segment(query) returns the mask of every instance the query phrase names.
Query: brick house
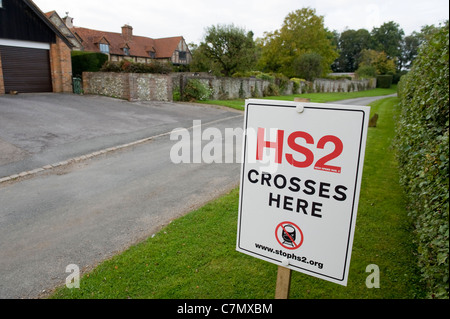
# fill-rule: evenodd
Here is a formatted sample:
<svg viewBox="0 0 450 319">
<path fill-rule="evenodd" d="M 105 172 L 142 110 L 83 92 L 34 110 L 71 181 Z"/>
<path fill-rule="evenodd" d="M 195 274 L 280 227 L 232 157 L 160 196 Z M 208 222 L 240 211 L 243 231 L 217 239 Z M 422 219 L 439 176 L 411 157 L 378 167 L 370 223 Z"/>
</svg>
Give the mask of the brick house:
<svg viewBox="0 0 450 319">
<path fill-rule="evenodd" d="M 134 35 L 132 26 L 124 25 L 121 33 L 117 33 L 94 30 L 80 27 L 74 27 L 72 24 L 73 18 L 66 17 L 66 23 L 70 29 L 79 39 L 85 51 L 105 53 L 109 55 L 110 61 L 120 61 L 125 59 L 136 62 L 145 63 L 149 63 L 156 60 L 173 63 L 175 65 L 188 65 L 192 60 L 192 55 L 183 37 L 181 36 L 156 39 Z"/>
<path fill-rule="evenodd" d="M 72 92 L 72 75 L 71 52 L 73 45 L 61 32 L 31 0 L 0 0 L 0 94 L 16 91 L 21 93 L 42 92 Z"/>
</svg>

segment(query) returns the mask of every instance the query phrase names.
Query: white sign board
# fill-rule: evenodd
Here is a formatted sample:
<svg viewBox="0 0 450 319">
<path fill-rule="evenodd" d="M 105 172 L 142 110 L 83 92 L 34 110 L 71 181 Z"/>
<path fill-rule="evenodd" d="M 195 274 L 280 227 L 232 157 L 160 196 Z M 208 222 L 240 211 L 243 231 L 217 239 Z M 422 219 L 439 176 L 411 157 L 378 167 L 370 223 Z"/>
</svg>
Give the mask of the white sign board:
<svg viewBox="0 0 450 319">
<path fill-rule="evenodd" d="M 370 111 L 370 107 L 263 100 L 246 100 L 245 123 L 245 132 L 241 173 L 240 202 L 237 241 L 237 251 L 310 275 L 343 285 L 347 285 L 348 274 L 357 212 Z"/>
</svg>

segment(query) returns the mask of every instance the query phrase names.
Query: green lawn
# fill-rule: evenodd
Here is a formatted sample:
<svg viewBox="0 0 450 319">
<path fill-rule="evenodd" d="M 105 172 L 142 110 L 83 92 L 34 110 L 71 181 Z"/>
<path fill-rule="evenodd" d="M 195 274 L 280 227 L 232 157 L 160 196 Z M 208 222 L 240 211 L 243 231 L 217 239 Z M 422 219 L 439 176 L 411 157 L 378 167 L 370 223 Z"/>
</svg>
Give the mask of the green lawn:
<svg viewBox="0 0 450 319">
<path fill-rule="evenodd" d="M 298 97 L 311 99 L 311 102 L 319 103 L 323 103 L 336 101 L 354 98 L 365 97 L 379 96 L 388 95 L 392 94 L 397 93 L 397 85 L 393 85 L 388 89 L 383 89 L 379 88 L 371 90 L 365 91 L 345 93 L 310 93 L 293 95 L 283 96 L 278 96 L 264 97 L 264 99 L 283 100 L 294 101 L 294 98 Z M 216 100 L 196 101 L 199 103 L 217 105 L 225 106 L 240 110 L 244 110 L 245 104 L 245 99 L 238 99 L 234 100 Z"/>
<path fill-rule="evenodd" d="M 228 194 L 173 222 L 152 238 L 103 263 L 93 271 L 82 278 L 80 289 L 60 288 L 51 298 L 115 298 L 204 299 L 270 299 L 274 297 L 277 271 L 277 266 L 248 256 L 235 251 L 237 229 L 239 190 L 235 189 Z M 418 283 L 419 277 L 416 267 L 415 248 L 412 244 L 411 226 L 405 208 L 405 200 L 398 182 L 398 174 L 394 152 L 391 145 L 394 134 L 395 118 L 398 113 L 397 98 L 388 98 L 372 103 L 372 111 L 379 114 L 378 128 L 369 128 L 366 156 L 349 278 L 347 288 L 293 271 L 290 299 L 322 299 L 326 298 L 361 299 L 383 299 L 424 298 L 423 287 Z M 378 265 L 381 273 L 379 289 L 367 289 L 365 282 L 367 277 L 366 268 L 370 263 Z"/>
</svg>

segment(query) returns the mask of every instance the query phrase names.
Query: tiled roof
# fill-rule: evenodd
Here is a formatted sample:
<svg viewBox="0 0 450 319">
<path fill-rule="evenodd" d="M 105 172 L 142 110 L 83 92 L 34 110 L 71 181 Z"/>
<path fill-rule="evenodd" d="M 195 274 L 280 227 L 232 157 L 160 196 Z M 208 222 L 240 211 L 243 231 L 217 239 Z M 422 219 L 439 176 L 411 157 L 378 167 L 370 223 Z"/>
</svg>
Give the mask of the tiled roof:
<svg viewBox="0 0 450 319">
<path fill-rule="evenodd" d="M 89 51 L 100 52 L 99 45 L 103 38 L 110 44 L 110 54 L 117 55 L 125 55 L 123 48 L 128 45 L 130 53 L 130 56 L 143 57 L 150 57 L 149 52 L 155 52 L 157 58 L 171 58 L 178 45 L 183 38 L 182 36 L 168 38 L 154 39 L 146 37 L 138 36 L 133 35 L 131 40 L 127 40 L 121 33 L 117 33 L 94 30 L 80 27 L 75 27 L 70 30 L 80 38 L 85 51 Z"/>
</svg>

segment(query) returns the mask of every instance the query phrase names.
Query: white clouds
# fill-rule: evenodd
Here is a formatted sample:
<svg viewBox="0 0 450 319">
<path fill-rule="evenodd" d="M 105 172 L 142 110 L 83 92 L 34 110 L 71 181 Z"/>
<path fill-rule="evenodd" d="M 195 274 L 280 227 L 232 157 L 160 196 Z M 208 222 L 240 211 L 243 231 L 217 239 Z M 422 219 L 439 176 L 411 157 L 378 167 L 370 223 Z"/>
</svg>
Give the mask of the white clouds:
<svg viewBox="0 0 450 319">
<path fill-rule="evenodd" d="M 420 31 L 421 27 L 428 24 L 438 24 L 449 18 L 449 4 L 447 0 L 431 0 L 427 1 L 413 0 L 409 1 L 373 0 L 362 1 L 346 0 L 339 0 L 333 1 L 325 0 L 323 1 L 317 1 L 317 13 L 321 15 L 325 15 L 325 24 L 329 29 L 334 30 L 343 31 L 346 26 L 350 29 L 355 29 L 364 28 L 371 31 L 373 27 L 378 27 L 386 22 L 393 21 L 399 24 L 407 35 L 415 31 Z M 336 5 L 331 4 L 336 2 Z"/>
<path fill-rule="evenodd" d="M 317 14 L 325 17 L 325 26 L 331 30 L 343 31 L 347 27 L 351 29 L 365 28 L 369 30 L 389 21 L 395 21 L 409 34 L 414 30 L 419 31 L 421 26 L 428 24 L 437 24 L 448 18 L 449 4 L 447 0 L 396 0 L 261 0 L 171 0 L 167 1 L 143 0 L 103 0 L 99 1 L 87 0 L 33 0 L 44 11 L 56 10 L 63 17 L 68 10 L 71 16 L 75 18 L 74 25 L 114 32 L 120 32 L 122 24 L 128 23 L 133 26 L 135 34 L 157 38 L 182 35 L 186 38 L 187 42 L 200 42 L 204 34 L 205 28 L 217 24 L 234 24 L 254 32 L 256 37 L 262 37 L 264 32 L 270 32 L 280 28 L 286 15 L 294 10 L 309 7 L 316 9 Z"/>
</svg>

